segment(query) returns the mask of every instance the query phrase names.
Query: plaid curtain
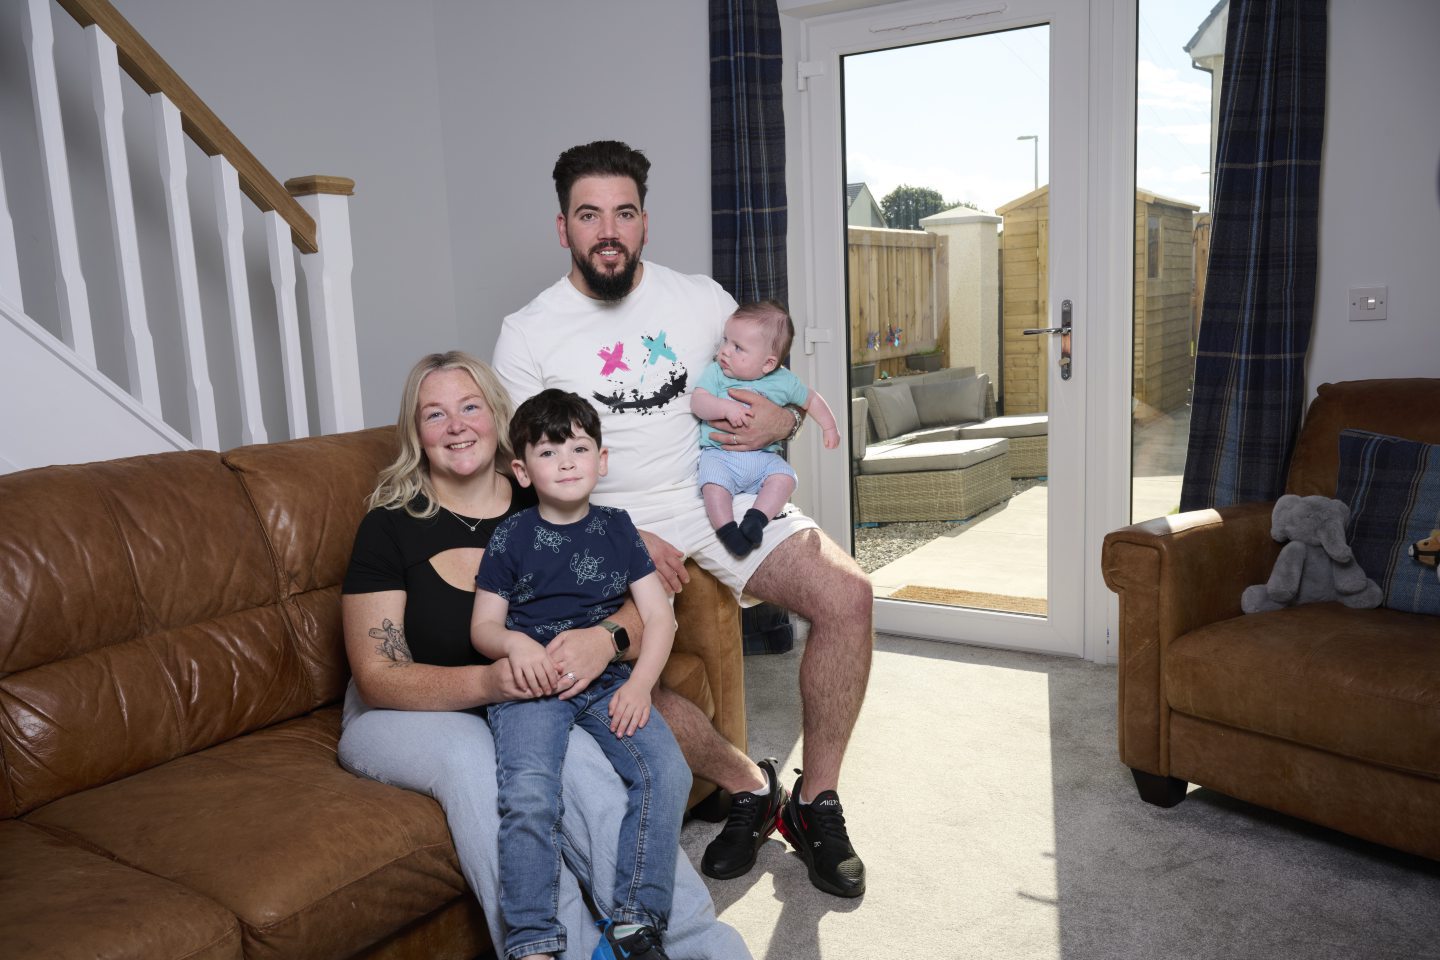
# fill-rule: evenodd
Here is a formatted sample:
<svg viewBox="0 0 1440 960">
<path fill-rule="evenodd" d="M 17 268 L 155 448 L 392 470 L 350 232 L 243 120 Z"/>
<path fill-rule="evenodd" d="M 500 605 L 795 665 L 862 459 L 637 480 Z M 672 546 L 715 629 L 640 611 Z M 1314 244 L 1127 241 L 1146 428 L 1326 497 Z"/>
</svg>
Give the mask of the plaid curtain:
<svg viewBox="0 0 1440 960">
<path fill-rule="evenodd" d="M 770 298 L 788 302 L 786 243 L 787 221 L 781 39 L 776 0 L 710 0 L 712 187 L 712 271 L 714 279 L 741 302 Z"/>
<path fill-rule="evenodd" d="M 1230 0 L 1218 135 L 1212 243 L 1197 354 L 1189 442 L 1181 500 L 1181 510 L 1274 499 L 1283 491 L 1290 455 L 1303 410 L 1305 361 L 1314 318 L 1320 166 L 1324 115 L 1327 26 L 1326 0 Z"/>
</svg>

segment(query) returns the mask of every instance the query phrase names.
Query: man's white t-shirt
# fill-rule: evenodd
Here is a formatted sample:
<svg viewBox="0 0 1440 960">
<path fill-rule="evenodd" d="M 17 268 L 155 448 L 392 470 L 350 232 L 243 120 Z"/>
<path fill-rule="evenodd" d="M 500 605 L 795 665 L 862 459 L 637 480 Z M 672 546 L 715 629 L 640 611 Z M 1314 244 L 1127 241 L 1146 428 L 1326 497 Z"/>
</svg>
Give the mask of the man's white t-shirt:
<svg viewBox="0 0 1440 960">
<path fill-rule="evenodd" d="M 609 449 L 608 475 L 600 481 L 591 499 L 598 504 L 626 509 L 639 528 L 704 506 L 697 486 L 700 424 L 690 411 L 690 393 L 722 340 L 724 323 L 737 307 L 735 300 L 710 277 L 683 274 L 646 260 L 639 283 L 622 301 L 605 302 L 586 297 L 564 276 L 519 311 L 505 318 L 493 357 L 493 367 L 515 405 L 547 387 L 571 391 L 590 401 L 602 415 L 603 445 Z"/>
</svg>

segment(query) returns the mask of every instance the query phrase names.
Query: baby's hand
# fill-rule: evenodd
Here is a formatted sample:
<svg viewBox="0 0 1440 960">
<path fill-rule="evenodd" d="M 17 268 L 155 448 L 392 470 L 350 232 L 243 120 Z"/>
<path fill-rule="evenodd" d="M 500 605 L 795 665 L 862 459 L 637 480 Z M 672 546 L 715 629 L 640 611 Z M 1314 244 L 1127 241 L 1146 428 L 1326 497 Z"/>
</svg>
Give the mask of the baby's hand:
<svg viewBox="0 0 1440 960">
<path fill-rule="evenodd" d="M 745 427 L 753 418 L 754 414 L 750 407 L 735 400 L 726 410 L 725 419 L 732 427 Z"/>
<path fill-rule="evenodd" d="M 651 707 L 651 692 L 632 679 L 627 681 L 612 695 L 608 708 L 611 719 L 610 729 L 618 737 L 633 735 L 636 730 L 645 726 L 649 718 Z"/>
<path fill-rule="evenodd" d="M 823 444 L 826 449 L 834 449 L 838 447 L 840 443 L 840 435 L 837 428 L 831 428 L 823 430 Z"/>
</svg>

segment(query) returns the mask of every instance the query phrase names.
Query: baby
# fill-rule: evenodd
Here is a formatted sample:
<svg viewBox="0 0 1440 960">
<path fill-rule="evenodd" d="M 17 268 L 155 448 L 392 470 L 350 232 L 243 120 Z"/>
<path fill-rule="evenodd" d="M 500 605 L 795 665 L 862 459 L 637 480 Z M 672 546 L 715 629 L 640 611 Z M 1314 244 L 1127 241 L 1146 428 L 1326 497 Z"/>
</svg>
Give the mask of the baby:
<svg viewBox="0 0 1440 960">
<path fill-rule="evenodd" d="M 730 397 L 728 391 L 735 387 L 752 390 L 779 405 L 800 406 L 822 426 L 824 447 L 833 450 L 841 442 L 834 414 L 822 396 L 807 387 L 779 361 L 787 355 L 795 332 L 792 320 L 782 305 L 770 300 L 740 306 L 725 323 L 724 337 L 715 359 L 703 372 L 691 397 L 691 412 L 703 420 L 724 420 L 736 427 L 743 426 L 753 415 L 748 405 Z M 795 472 L 779 453 L 779 442 L 759 451 L 730 451 L 711 439 L 709 430 L 702 430 L 699 480 L 708 517 L 721 543 L 736 557 L 746 556 L 761 543 L 765 526 L 787 503 L 798 481 Z M 733 495 L 759 492 L 752 507 L 737 524 L 734 518 Z"/>
</svg>

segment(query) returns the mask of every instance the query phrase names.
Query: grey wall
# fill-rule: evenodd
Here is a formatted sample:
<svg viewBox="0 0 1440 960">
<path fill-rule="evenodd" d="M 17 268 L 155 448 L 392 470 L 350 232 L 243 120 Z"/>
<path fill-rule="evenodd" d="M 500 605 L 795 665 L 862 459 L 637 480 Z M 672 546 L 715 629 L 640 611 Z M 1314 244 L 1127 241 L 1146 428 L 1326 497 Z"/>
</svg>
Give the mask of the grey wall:
<svg viewBox="0 0 1440 960">
<path fill-rule="evenodd" d="M 405 372 L 421 353 L 459 346 L 488 357 L 503 317 L 565 272 L 567 261 L 554 235 L 555 200 L 549 174 L 557 153 L 571 144 L 604 137 L 624 138 L 651 156 L 652 256 L 690 271 L 709 271 L 708 20 L 704 3 L 636 0 L 606 6 L 563 0 L 504 3 L 463 0 L 118 0 L 117 7 L 279 179 L 319 172 L 350 177 L 358 182 L 351 209 L 355 254 L 354 288 L 366 424 L 391 423 Z"/>
<path fill-rule="evenodd" d="M 1317 318 L 1306 372 L 1310 391 L 1323 382 L 1376 377 L 1440 376 L 1440 121 L 1440 60 L 1434 53 L 1440 34 L 1440 4 L 1403 0 L 1331 0 L 1325 146 L 1323 154 Z M 1389 317 L 1386 321 L 1352 322 L 1348 319 L 1348 288 L 1376 284 L 1389 284 Z"/>
<path fill-rule="evenodd" d="M 405 369 L 420 352 L 457 345 L 488 356 L 501 318 L 564 272 L 566 260 L 555 239 L 550 167 L 561 148 L 596 137 L 620 137 L 646 150 L 655 163 L 651 188 L 651 256 L 683 270 L 709 270 L 708 37 L 705 5 L 697 0 L 629 0 L 608 6 L 561 0 L 504 3 L 469 0 L 117 0 L 117 6 L 278 177 L 333 172 L 358 181 L 352 211 L 356 259 L 355 293 L 367 424 L 389 422 Z M 1432 117 L 1440 92 L 1440 64 L 1430 48 L 1440 32 L 1440 5 L 1403 0 L 1333 0 L 1322 218 L 1319 305 L 1308 382 L 1375 376 L 1434 375 L 1440 339 L 1440 132 Z M 1347 321 L 1347 288 L 1369 282 L 1390 284 L 1390 320 L 1362 325 Z"/>
</svg>

